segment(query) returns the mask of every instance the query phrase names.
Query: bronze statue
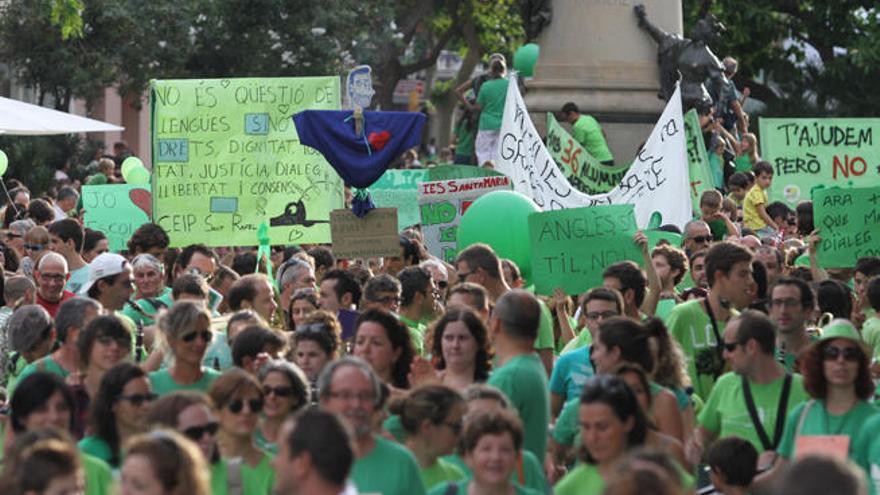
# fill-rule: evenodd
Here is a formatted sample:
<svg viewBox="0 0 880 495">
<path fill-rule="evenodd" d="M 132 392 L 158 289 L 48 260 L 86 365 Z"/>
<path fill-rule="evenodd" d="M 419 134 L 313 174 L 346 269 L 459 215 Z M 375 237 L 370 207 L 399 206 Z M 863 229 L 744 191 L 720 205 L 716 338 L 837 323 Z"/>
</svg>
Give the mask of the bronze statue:
<svg viewBox="0 0 880 495">
<path fill-rule="evenodd" d="M 726 82 L 723 65 L 707 45 L 716 40 L 720 32 L 724 32 L 726 28 L 709 13 L 695 25 L 691 33 L 692 39 L 684 38 L 680 35 L 665 32 L 647 20 L 645 5 L 635 5 L 634 11 L 638 19 L 639 27 L 646 30 L 658 45 L 658 61 L 660 68 L 661 98 L 668 100 L 673 94 L 676 80 L 681 79 L 681 94 L 684 111 L 695 108 L 699 111 L 707 111 L 712 104 L 712 99 L 704 85 L 707 80 L 714 80 L 719 83 Z"/>
</svg>

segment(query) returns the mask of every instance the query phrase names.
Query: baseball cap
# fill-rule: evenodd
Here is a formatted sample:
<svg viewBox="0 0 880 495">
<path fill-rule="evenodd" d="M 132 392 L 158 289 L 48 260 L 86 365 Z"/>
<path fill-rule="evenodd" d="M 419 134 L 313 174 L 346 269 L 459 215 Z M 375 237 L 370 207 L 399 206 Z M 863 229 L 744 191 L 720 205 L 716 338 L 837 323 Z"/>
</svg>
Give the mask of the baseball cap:
<svg viewBox="0 0 880 495">
<path fill-rule="evenodd" d="M 106 252 L 99 255 L 89 264 L 89 278 L 87 283 L 82 286 L 79 292 L 80 295 L 87 295 L 88 291 L 96 281 L 108 277 L 121 273 L 128 262 L 124 257 L 118 254 Z"/>
<path fill-rule="evenodd" d="M 839 338 L 844 338 L 852 340 L 858 343 L 862 343 L 862 338 L 852 323 L 845 319 L 839 318 L 831 321 L 823 328 L 820 340 L 824 341 Z"/>
<path fill-rule="evenodd" d="M 48 337 L 53 321 L 50 315 L 42 306 L 32 304 L 22 306 L 14 311 L 8 321 L 7 331 L 12 350 L 19 353 L 31 351 Z"/>
</svg>

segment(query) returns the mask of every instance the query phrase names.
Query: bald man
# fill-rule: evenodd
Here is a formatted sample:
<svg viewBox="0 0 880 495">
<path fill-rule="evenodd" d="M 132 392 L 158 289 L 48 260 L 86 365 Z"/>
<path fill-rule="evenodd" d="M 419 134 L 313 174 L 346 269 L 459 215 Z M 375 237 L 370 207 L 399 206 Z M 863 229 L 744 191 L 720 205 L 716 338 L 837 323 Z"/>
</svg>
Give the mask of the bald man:
<svg viewBox="0 0 880 495">
<path fill-rule="evenodd" d="M 46 252 L 39 260 L 34 271 L 34 280 L 37 287 L 36 302 L 41 306 L 54 318 L 58 311 L 59 306 L 65 301 L 76 295 L 64 288 L 70 276 L 67 262 L 64 256 L 55 252 Z"/>
</svg>

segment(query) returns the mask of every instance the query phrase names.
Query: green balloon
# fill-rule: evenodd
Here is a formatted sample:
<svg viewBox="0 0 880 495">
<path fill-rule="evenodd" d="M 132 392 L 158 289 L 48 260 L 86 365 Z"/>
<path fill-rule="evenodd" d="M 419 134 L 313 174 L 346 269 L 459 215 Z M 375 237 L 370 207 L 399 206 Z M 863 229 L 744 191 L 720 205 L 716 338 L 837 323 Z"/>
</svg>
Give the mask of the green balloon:
<svg viewBox="0 0 880 495">
<path fill-rule="evenodd" d="M 525 280 L 530 280 L 531 270 L 531 248 L 528 225 L 528 215 L 542 210 L 530 199 L 519 193 L 511 191 L 495 191 L 482 196 L 473 202 L 462 217 L 457 231 L 458 247 L 460 251 L 475 243 L 487 243 L 502 258 L 509 258 L 517 264 Z"/>
<path fill-rule="evenodd" d="M 124 173 L 124 178 L 128 184 L 137 185 L 147 185 L 150 181 L 150 173 L 142 166 L 130 169 L 126 177 Z"/>
<path fill-rule="evenodd" d="M 4 151 L 0 150 L 0 176 L 4 175 L 8 168 L 8 157 L 5 153 Z"/>
<path fill-rule="evenodd" d="M 513 65 L 515 69 L 525 77 L 532 77 L 534 73 L 534 68 L 539 57 L 540 51 L 539 45 L 533 43 L 529 43 L 516 50 L 513 57 Z"/>
<path fill-rule="evenodd" d="M 124 160 L 121 166 L 121 171 L 124 178 L 128 172 L 134 168 L 139 167 L 144 167 L 143 162 L 139 158 L 134 156 L 130 156 Z"/>
</svg>

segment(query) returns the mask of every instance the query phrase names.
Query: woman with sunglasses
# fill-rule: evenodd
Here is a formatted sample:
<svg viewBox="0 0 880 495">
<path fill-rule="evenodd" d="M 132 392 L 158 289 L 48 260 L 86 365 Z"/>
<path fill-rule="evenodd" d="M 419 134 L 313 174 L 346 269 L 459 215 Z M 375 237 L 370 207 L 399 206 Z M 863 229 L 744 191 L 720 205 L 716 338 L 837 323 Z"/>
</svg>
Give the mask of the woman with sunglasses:
<svg viewBox="0 0 880 495">
<path fill-rule="evenodd" d="M 823 329 L 821 338 L 800 354 L 800 370 L 803 375 L 805 391 L 813 398 L 795 408 L 788 417 L 777 454 L 785 460 L 776 464 L 773 469 L 808 453 L 811 445 L 816 446 L 818 441 L 826 453 L 846 456 L 858 463 L 859 442 L 868 442 L 874 433 L 859 435 L 863 425 L 878 412 L 878 408 L 869 402 L 873 398 L 874 386 L 869 369 L 871 354 L 858 332 L 848 320 L 836 319 Z M 830 436 L 837 436 L 837 442 L 821 442 Z"/>
<path fill-rule="evenodd" d="M 287 330 L 292 331 L 297 329 L 304 324 L 305 319 L 313 312 L 319 309 L 318 306 L 317 292 L 312 288 L 304 288 L 296 290 L 291 298 L 286 317 Z"/>
<path fill-rule="evenodd" d="M 337 317 L 326 311 L 320 310 L 314 312 L 304 321 L 302 326 L 292 336 L 291 352 L 288 359 L 294 362 L 307 375 L 312 391 L 312 399 L 316 400 L 317 396 L 315 385 L 318 377 L 327 363 L 338 358 L 341 341 L 340 337 L 341 329 Z"/>
<path fill-rule="evenodd" d="M 398 416 L 405 432 L 405 445 L 412 452 L 419 464 L 421 474 L 426 490 L 430 489 L 440 483 L 460 480 L 465 478 L 464 473 L 453 464 L 440 458 L 453 453 L 460 440 L 466 406 L 463 397 L 455 390 L 447 386 L 438 384 L 423 386 L 413 390 L 404 397 L 393 402 L 389 411 Z"/>
<path fill-rule="evenodd" d="M 264 395 L 260 382 L 250 374 L 238 368 L 232 368 L 224 373 L 212 383 L 208 394 L 217 408 L 220 427 L 218 435 L 221 456 L 229 460 L 240 458 L 240 475 L 244 493 L 250 495 L 270 495 L 274 484 L 274 471 L 271 465 L 271 455 L 257 447 L 254 436 L 264 404 Z M 227 475 L 228 471 L 219 474 Z"/>
<path fill-rule="evenodd" d="M 140 311 L 127 304 L 122 313 L 134 320 L 148 326 L 154 324 L 155 316 L 160 309 L 172 306 L 171 288 L 166 286 L 164 282 L 164 264 L 151 254 L 144 253 L 133 258 L 131 263 L 133 272 L 135 291 L 133 298 Z"/>
<path fill-rule="evenodd" d="M 310 403 L 311 397 L 310 383 L 302 370 L 295 365 L 282 360 L 274 360 L 269 362 L 260 369 L 258 376 L 264 392 L 265 400 L 262 417 L 256 432 L 255 437 L 258 447 L 274 455 L 278 452 L 277 444 L 284 421 L 294 413 Z"/>
<path fill-rule="evenodd" d="M 408 328 L 391 314 L 383 310 L 371 309 L 361 314 L 356 323 L 356 330 L 353 340 L 354 344 L 353 355 L 361 358 L 368 362 L 383 382 L 396 389 L 408 389 L 410 385 L 408 376 L 415 354 L 415 350 Z"/>
<path fill-rule="evenodd" d="M 228 475 L 229 464 L 221 458 L 217 438 L 219 426 L 213 404 L 209 397 L 202 393 L 191 391 L 178 391 L 164 396 L 156 401 L 151 408 L 148 418 L 148 423 L 152 425 L 174 429 L 197 444 L 205 460 L 211 467 L 211 490 L 214 495 L 227 493 L 228 488 L 227 480 L 236 477 Z M 240 464 L 232 464 L 233 468 L 238 466 L 240 470 Z"/>
<path fill-rule="evenodd" d="M 121 363 L 108 371 L 101 381 L 97 394 L 92 401 L 89 422 L 92 434 L 79 441 L 79 449 L 106 462 L 113 468 L 119 468 L 121 447 L 129 438 L 146 430 L 146 417 L 150 404 L 156 397 L 152 390 L 146 373 L 137 366 L 130 363 Z"/>
<path fill-rule="evenodd" d="M 211 315 L 204 305 L 190 301 L 179 301 L 160 316 L 158 326 L 167 344 L 167 348 L 174 359 L 173 364 L 167 368 L 149 373 L 153 389 L 159 396 L 178 390 L 193 390 L 206 392 L 220 373 L 203 365 L 203 360 L 214 333 L 210 331 Z"/>
</svg>

